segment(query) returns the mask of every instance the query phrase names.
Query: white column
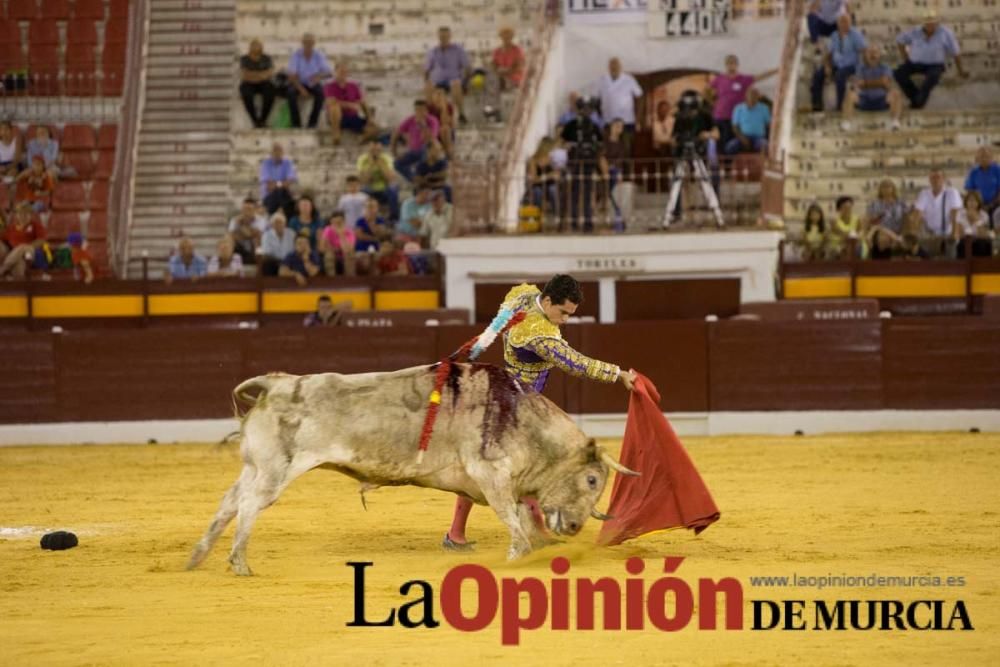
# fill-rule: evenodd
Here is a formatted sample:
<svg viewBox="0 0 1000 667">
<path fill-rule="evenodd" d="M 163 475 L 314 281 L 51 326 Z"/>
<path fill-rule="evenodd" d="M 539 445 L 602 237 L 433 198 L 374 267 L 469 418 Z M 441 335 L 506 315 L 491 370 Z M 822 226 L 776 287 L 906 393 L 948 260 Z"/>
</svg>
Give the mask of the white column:
<svg viewBox="0 0 1000 667">
<path fill-rule="evenodd" d="M 615 323 L 617 320 L 616 303 L 616 277 L 601 277 L 598 282 L 599 290 L 599 319 L 600 323 Z"/>
</svg>

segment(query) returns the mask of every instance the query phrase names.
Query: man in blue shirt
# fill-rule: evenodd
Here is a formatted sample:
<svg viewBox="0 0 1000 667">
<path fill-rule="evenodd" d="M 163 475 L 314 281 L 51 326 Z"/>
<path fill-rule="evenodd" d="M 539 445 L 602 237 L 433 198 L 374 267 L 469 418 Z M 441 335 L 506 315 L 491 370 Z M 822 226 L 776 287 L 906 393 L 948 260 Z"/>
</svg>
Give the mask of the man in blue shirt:
<svg viewBox="0 0 1000 667">
<path fill-rule="evenodd" d="M 191 239 L 187 237 L 182 237 L 179 242 L 177 251 L 170 258 L 165 279 L 168 284 L 175 280 L 196 280 L 206 275 L 207 269 L 207 261 L 201 256 L 196 254 Z"/>
<path fill-rule="evenodd" d="M 959 52 L 959 44 L 951 30 L 943 26 L 939 26 L 936 12 L 931 10 L 925 13 L 923 26 L 898 34 L 896 41 L 904 61 L 894 72 L 895 79 L 909 100 L 913 109 L 920 109 L 925 105 L 932 90 L 937 84 L 944 71 L 947 57 L 953 57 L 960 77 L 967 78 L 968 74 L 963 68 Z M 919 89 L 912 81 L 912 74 L 924 74 L 924 79 Z"/>
<path fill-rule="evenodd" d="M 439 87 L 450 93 L 452 98 L 459 113 L 459 121 L 463 123 L 467 122 L 464 112 L 464 83 L 471 69 L 468 55 L 461 45 L 451 42 L 451 32 L 449 27 L 443 26 L 438 29 L 439 44 L 428 51 L 425 61 L 426 98 L 430 100 L 433 87 Z"/>
<path fill-rule="evenodd" d="M 852 127 L 851 120 L 856 110 L 871 112 L 890 111 L 892 122 L 891 126 L 894 131 L 899 129 L 902 110 L 902 96 L 892 85 L 892 70 L 881 62 L 881 52 L 879 46 L 873 44 L 866 47 L 862 63 L 857 67 L 855 76 L 848 91 L 843 109 L 844 120 L 840 123 L 843 131 L 850 131 Z"/>
<path fill-rule="evenodd" d="M 322 261 L 317 252 L 311 249 L 308 233 L 301 233 L 295 237 L 294 251 L 285 257 L 279 269 L 279 277 L 293 277 L 299 286 L 303 286 L 307 284 L 309 278 L 319 275 L 321 271 Z"/>
<path fill-rule="evenodd" d="M 760 102 L 760 93 L 754 86 L 748 89 L 745 102 L 738 104 L 734 110 L 732 120 L 732 129 L 734 136 L 725 146 L 725 153 L 730 154 L 745 152 L 764 152 L 767 147 L 767 137 L 771 116 L 769 107 Z"/>
<path fill-rule="evenodd" d="M 830 36 L 836 29 L 836 21 L 838 16 L 848 11 L 848 0 L 815 0 L 811 3 L 807 17 L 807 24 L 811 43 L 816 44 L 820 37 Z"/>
<path fill-rule="evenodd" d="M 294 214 L 294 196 L 290 189 L 297 181 L 297 173 L 294 163 L 283 155 L 283 146 L 276 141 L 272 147 L 271 156 L 262 160 L 259 171 L 260 191 L 261 199 L 269 215 L 280 209 L 284 211 L 287 217 Z"/>
<path fill-rule="evenodd" d="M 1000 166 L 994 161 L 991 149 L 987 146 L 981 146 L 977 151 L 976 156 L 977 166 L 970 171 L 965 183 L 965 190 L 978 192 L 983 202 L 983 207 L 992 218 L 995 211 L 1000 209 Z"/>
<path fill-rule="evenodd" d="M 308 128 L 315 128 L 324 105 L 324 97 L 322 81 L 332 76 L 332 71 L 325 56 L 320 52 L 314 49 L 315 39 L 311 33 L 306 33 L 302 39 L 302 48 L 294 52 L 286 71 L 289 83 L 286 94 L 292 125 L 297 128 L 302 126 L 299 108 L 299 97 L 312 97 L 313 103 L 308 123 Z"/>
<path fill-rule="evenodd" d="M 836 94 L 836 109 L 841 111 L 848 79 L 855 73 L 866 45 L 863 35 L 853 26 L 849 15 L 843 14 L 837 18 L 837 30 L 831 35 L 824 61 L 814 72 L 811 87 L 812 110 L 823 111 L 823 88 L 827 78 L 832 76 L 835 82 Z"/>
</svg>

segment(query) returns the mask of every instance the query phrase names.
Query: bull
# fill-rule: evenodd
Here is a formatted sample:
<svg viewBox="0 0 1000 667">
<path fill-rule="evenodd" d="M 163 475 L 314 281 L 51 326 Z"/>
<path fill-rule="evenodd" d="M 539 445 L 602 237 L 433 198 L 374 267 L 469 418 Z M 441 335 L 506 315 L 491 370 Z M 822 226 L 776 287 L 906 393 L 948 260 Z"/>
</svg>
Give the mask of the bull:
<svg viewBox="0 0 1000 667">
<path fill-rule="evenodd" d="M 476 503 L 490 506 L 510 532 L 509 559 L 519 558 L 554 537 L 578 534 L 588 517 L 608 518 L 595 509 L 612 470 L 635 475 L 589 439 L 559 407 L 542 395 L 526 389 L 499 368 L 483 364 L 453 364 L 441 396 L 440 411 L 426 455 L 418 462 L 417 447 L 437 366 L 420 366 L 388 373 L 291 375 L 271 374 L 252 378 L 237 386 L 232 397 L 240 423 L 242 470 L 189 558 L 188 569 L 199 566 L 233 517 L 237 522 L 229 562 L 236 575 L 251 575 L 245 551 L 257 514 L 275 502 L 290 483 L 310 469 L 333 469 L 362 482 L 362 492 L 379 486 L 412 485 L 464 495 Z M 526 499 L 534 500 L 546 531 L 538 527 Z M 251 406 L 241 413 L 239 405 Z"/>
</svg>

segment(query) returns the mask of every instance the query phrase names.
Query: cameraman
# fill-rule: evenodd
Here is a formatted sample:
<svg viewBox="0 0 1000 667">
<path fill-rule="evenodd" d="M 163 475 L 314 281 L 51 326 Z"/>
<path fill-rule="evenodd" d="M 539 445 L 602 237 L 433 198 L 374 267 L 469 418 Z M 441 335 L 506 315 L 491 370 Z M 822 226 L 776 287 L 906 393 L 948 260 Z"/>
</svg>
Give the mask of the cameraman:
<svg viewBox="0 0 1000 667">
<path fill-rule="evenodd" d="M 720 178 L 717 154 L 717 145 L 720 135 L 719 130 L 713 119 L 710 105 L 706 105 L 696 90 L 688 89 L 682 94 L 677 103 L 672 137 L 674 159 L 694 160 L 699 159 L 706 161 L 713 189 L 718 197 L 720 182 Z M 675 213 L 679 215 L 681 208 L 681 200 L 679 197 Z"/>
<path fill-rule="evenodd" d="M 571 198 L 571 228 L 575 231 L 579 229 L 579 205 L 582 198 L 584 206 L 583 232 L 593 232 L 592 210 L 593 206 L 592 200 L 595 176 L 597 171 L 603 137 L 600 129 L 591 118 L 591 106 L 586 100 L 578 99 L 576 105 L 576 117 L 564 125 L 561 137 L 569 148 L 568 176 L 571 184 L 570 194 Z"/>
</svg>

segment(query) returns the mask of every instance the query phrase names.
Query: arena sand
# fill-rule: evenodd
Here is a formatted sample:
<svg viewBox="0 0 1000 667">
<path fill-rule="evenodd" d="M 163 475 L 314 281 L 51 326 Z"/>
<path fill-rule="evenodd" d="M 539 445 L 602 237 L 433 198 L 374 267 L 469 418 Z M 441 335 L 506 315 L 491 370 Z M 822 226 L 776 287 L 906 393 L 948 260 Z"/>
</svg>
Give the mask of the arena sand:
<svg viewBox="0 0 1000 667">
<path fill-rule="evenodd" d="M 722 520 L 697 538 L 684 530 L 660 533 L 610 549 L 593 547 L 597 521 L 571 542 L 548 548 L 515 565 L 504 562 L 507 534 L 491 511 L 476 507 L 469 526 L 480 547 L 474 556 L 443 552 L 438 545 L 449 521 L 453 497 L 429 490 L 388 487 L 368 494 L 368 512 L 361 507 L 357 483 L 332 471 L 314 471 L 301 478 L 259 520 L 248 551 L 255 578 L 238 578 L 226 570 L 232 525 L 200 570 L 183 572 L 184 562 L 240 468 L 236 445 L 33 447 L 0 449 L 0 664 L 61 664 L 472 665 L 498 663 L 511 665 L 874 664 L 998 664 L 1000 657 L 1000 575 L 997 571 L 1000 531 L 1000 438 L 984 434 L 882 434 L 832 437 L 686 439 L 686 444 L 721 508 Z M 677 575 L 694 584 L 698 577 L 738 577 L 747 599 L 964 599 L 976 630 L 969 632 L 698 631 L 695 622 L 680 632 L 524 631 L 520 647 L 501 646 L 498 623 L 479 633 L 463 633 L 443 624 L 438 629 L 350 628 L 354 588 L 347 560 L 370 560 L 367 605 L 373 619 L 401 603 L 397 588 L 409 578 L 426 579 L 437 588 L 447 569 L 469 560 L 489 566 L 500 576 L 549 578 L 548 561 L 559 553 L 572 559 L 571 575 L 625 578 L 624 559 L 635 554 L 646 558 L 648 575 L 659 576 L 663 555 L 685 556 Z M 965 576 L 965 587 L 855 589 L 753 588 L 748 577 L 794 574 L 805 576 L 875 574 Z M 44 528 L 77 531 L 81 546 L 68 552 L 41 552 L 37 540 Z"/>
</svg>

